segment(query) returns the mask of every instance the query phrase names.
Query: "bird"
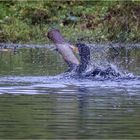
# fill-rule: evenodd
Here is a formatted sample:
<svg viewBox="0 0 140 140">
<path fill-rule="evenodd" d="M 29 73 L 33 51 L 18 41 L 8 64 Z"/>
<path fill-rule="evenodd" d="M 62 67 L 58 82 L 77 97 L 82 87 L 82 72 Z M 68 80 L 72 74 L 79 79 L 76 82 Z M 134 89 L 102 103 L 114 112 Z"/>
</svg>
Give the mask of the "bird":
<svg viewBox="0 0 140 140">
<path fill-rule="evenodd" d="M 66 42 L 64 38 L 61 34 L 59 30 L 57 29 L 52 29 L 46 34 L 49 39 L 55 43 L 56 47 L 56 49 L 60 54 L 61 55 L 68 66 L 68 70 L 64 72 L 70 73 L 72 72 L 74 73 L 80 77 L 88 78 L 92 78 L 98 75 L 99 76 L 106 78 L 107 77 L 116 77 L 120 76 L 120 73 L 110 66 L 105 69 L 104 70 L 100 68 L 96 68 L 90 71 L 86 72 L 86 70 L 91 60 L 90 59 L 90 50 L 89 46 L 84 43 L 82 43 L 78 42 L 75 46 L 71 44 Z M 80 60 L 75 56 L 74 51 L 78 52 L 79 54 Z"/>
</svg>

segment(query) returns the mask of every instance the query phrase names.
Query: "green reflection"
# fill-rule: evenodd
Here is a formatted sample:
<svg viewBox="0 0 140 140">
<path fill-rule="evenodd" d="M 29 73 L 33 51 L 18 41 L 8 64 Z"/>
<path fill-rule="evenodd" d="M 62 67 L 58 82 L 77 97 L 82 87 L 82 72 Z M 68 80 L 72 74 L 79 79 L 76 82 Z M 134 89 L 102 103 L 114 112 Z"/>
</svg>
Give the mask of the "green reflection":
<svg viewBox="0 0 140 140">
<path fill-rule="evenodd" d="M 126 90 L 124 90 L 122 95 L 116 96 L 112 95 L 107 97 L 102 95 L 103 96 L 97 96 L 93 94 L 92 96 L 86 95 L 81 95 L 80 97 L 76 97 L 76 95 L 61 95 L 57 94 L 41 95 L 35 95 L 31 96 L 27 95 L 23 95 L 17 96 L 5 94 L 0 96 L 0 138 L 3 139 L 48 139 L 46 138 L 59 139 L 65 138 L 74 139 L 102 138 L 106 139 L 111 138 L 124 139 L 130 138 L 134 139 L 140 137 L 139 131 L 140 125 L 139 121 L 140 113 L 140 107 L 139 100 L 135 97 L 128 98 L 130 96 L 124 96 Z M 109 91 L 109 90 L 103 91 L 113 93 Z"/>
<path fill-rule="evenodd" d="M 63 61 L 60 57 L 56 52 L 48 51 L 48 49 L 35 49 L 29 48 L 31 49 L 23 49 L 17 50 L 19 51 L 14 54 L 15 53 L 11 50 L 3 51 L 0 52 L 0 74 L 3 75 L 55 75 L 59 73 L 60 73 L 66 69 L 66 66 Z"/>
</svg>

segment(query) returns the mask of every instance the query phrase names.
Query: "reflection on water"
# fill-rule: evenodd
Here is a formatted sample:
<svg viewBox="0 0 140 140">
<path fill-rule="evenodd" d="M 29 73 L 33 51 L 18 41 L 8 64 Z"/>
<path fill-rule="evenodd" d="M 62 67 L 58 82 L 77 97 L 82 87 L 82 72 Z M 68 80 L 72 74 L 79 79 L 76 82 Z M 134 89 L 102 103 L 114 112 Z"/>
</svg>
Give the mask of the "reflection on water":
<svg viewBox="0 0 140 140">
<path fill-rule="evenodd" d="M 0 95 L 0 138 L 28 138 L 32 139 L 36 138 L 40 139 L 44 138 L 54 138 L 58 139 L 67 138 L 71 139 L 80 138 L 86 138 L 84 139 L 93 138 L 119 138 L 140 138 L 140 124 L 139 120 L 140 116 L 140 81 L 134 81 L 136 88 L 131 87 L 127 81 L 126 88 L 123 82 L 113 82 L 122 85 L 117 87 L 111 86 L 111 81 L 107 81 L 110 83 L 110 87 L 106 81 L 99 81 L 99 83 L 105 84 L 101 86 L 94 82 L 92 83 L 97 85 L 96 86 L 88 85 L 91 81 L 86 81 L 85 86 L 81 85 L 85 83 L 83 81 L 81 82 L 73 80 L 76 82 L 72 84 L 67 82 L 60 84 L 56 83 L 49 87 L 49 83 L 37 84 L 26 86 L 16 87 L 9 88 L 5 86 L 3 89 L 6 93 Z"/>
<path fill-rule="evenodd" d="M 0 62 L 0 132 L 0 139 L 74 139 L 139 139 L 140 137 L 140 93 L 140 70 L 139 64 L 140 52 L 136 49 L 130 51 L 125 49 L 119 50 L 119 55 L 114 56 L 114 50 L 109 50 L 107 55 L 109 60 L 124 69 L 134 73 L 135 76 L 128 74 L 119 78 L 106 80 L 101 78 L 85 79 L 76 79 L 68 77 L 58 76 L 48 76 L 50 75 L 54 75 L 63 71 L 67 68 L 65 66 L 61 67 L 63 63 L 61 58 L 60 58 L 54 53 L 38 49 L 23 49 L 14 55 L 10 52 L 4 52 L 0 54 L 1 57 Z"/>
</svg>

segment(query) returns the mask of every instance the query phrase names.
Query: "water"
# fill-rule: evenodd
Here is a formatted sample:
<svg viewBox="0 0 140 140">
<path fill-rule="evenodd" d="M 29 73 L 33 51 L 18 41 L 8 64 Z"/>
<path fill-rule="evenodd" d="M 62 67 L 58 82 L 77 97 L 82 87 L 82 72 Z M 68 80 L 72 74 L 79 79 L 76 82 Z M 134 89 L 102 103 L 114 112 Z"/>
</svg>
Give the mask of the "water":
<svg viewBox="0 0 140 140">
<path fill-rule="evenodd" d="M 110 64 L 122 72 L 122 76 L 118 78 L 108 79 L 104 79 L 101 77 L 97 77 L 90 79 L 78 79 L 65 76 L 61 73 L 67 69 L 63 61 L 56 52 L 43 48 L 27 48 L 29 49 L 22 48 L 16 51 L 10 50 L 0 51 L 0 128 L 0 139 L 140 139 L 140 120 L 139 122 L 140 115 L 140 49 L 136 47 L 129 47 L 125 46 L 120 48 L 111 49 L 105 45 L 105 49 L 97 47 L 91 47 L 92 53 L 92 66 L 95 67 L 97 66 L 104 67 Z"/>
</svg>

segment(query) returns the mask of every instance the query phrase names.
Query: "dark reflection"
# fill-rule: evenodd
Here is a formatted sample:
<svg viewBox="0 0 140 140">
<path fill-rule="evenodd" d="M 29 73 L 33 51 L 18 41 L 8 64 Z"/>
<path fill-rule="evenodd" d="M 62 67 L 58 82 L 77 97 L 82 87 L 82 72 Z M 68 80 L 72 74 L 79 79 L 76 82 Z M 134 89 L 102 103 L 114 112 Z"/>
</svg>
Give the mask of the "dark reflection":
<svg viewBox="0 0 140 140">
<path fill-rule="evenodd" d="M 79 115 L 78 126 L 79 131 L 78 129 L 78 136 L 76 137 L 81 138 L 86 138 L 87 136 L 88 134 L 89 136 L 88 129 L 86 128 L 87 122 L 86 118 L 87 114 L 87 110 L 86 109 L 88 105 L 88 97 L 89 99 L 88 94 L 89 90 L 86 88 L 79 88 L 79 90 L 78 88 L 79 92 L 77 96 L 78 111 Z"/>
</svg>

